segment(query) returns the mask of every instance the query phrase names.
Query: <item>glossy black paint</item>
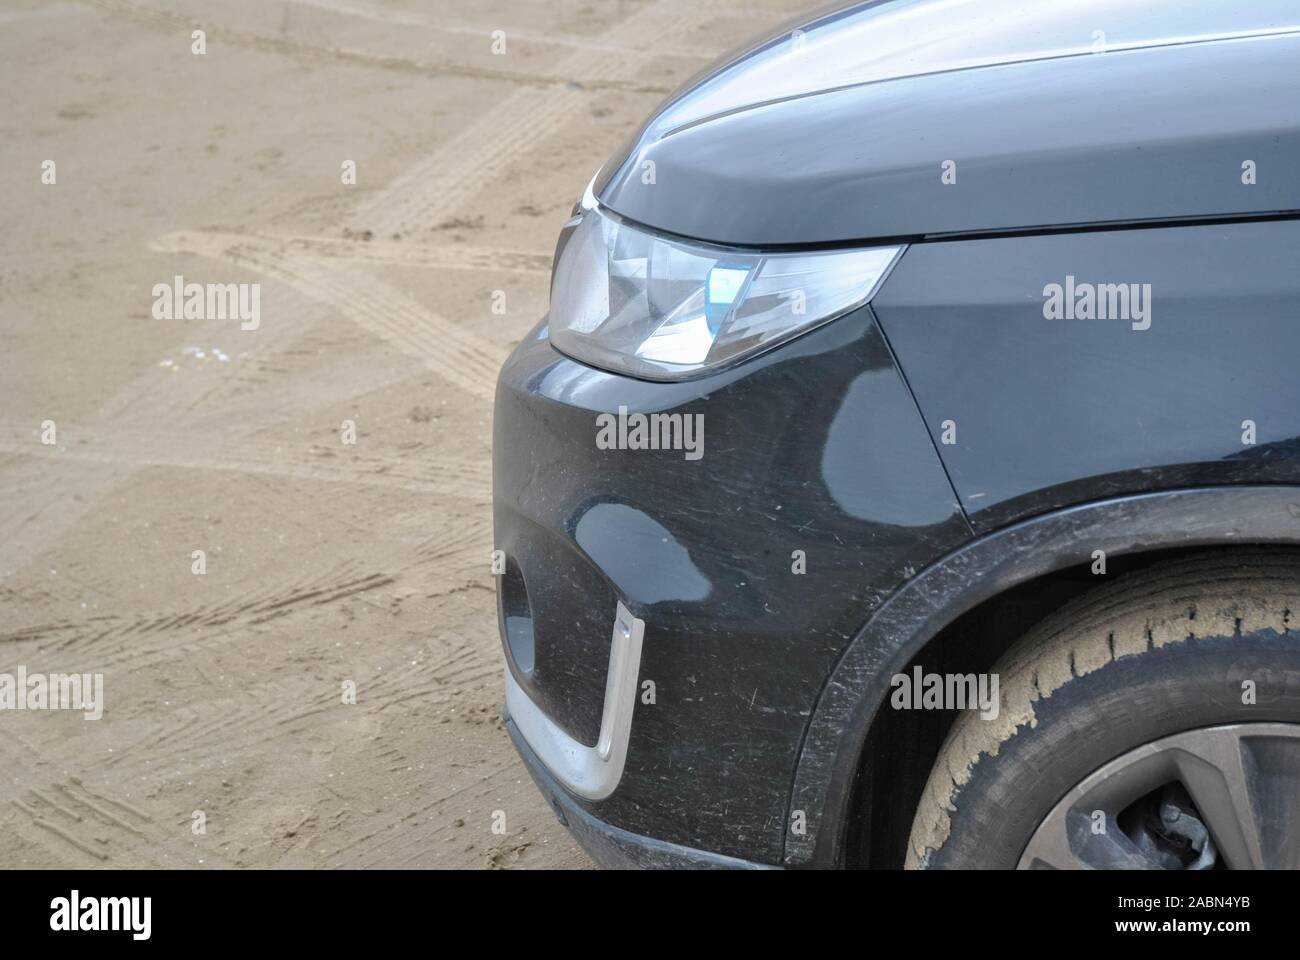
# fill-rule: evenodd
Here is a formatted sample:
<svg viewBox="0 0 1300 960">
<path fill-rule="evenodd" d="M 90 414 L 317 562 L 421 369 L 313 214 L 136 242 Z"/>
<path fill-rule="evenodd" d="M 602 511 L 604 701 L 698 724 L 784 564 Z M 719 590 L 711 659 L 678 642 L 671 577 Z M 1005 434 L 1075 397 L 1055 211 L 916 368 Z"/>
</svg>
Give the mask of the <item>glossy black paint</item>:
<svg viewBox="0 0 1300 960">
<path fill-rule="evenodd" d="M 795 52 L 789 32 L 779 35 L 668 104 L 602 176 L 600 200 L 621 215 L 656 229 L 720 243 L 775 246 L 1032 229 L 1065 225 L 1213 217 L 1300 210 L 1300 58 L 1300 33 L 1181 43 L 1176 38 L 1225 31 L 1300 29 L 1300 10 L 1293 4 L 1180 4 L 1180 13 L 1161 24 L 1148 4 L 1062 3 L 1059 23 L 1043 23 L 1053 13 L 995 1 L 985 5 L 993 25 L 962 18 L 946 4 L 886 3 L 805 30 L 803 53 Z M 1088 37 L 1104 24 L 1108 53 L 1089 53 Z M 941 32 L 919 46 L 903 30 Z M 1242 184 L 1242 163 L 1256 163 L 1256 183 Z M 954 162 L 955 183 L 942 182 L 944 161 Z M 888 56 L 891 39 L 912 57 Z"/>
<path fill-rule="evenodd" d="M 657 704 L 637 704 L 624 779 L 611 799 L 583 806 L 618 827 L 674 843 L 768 863 L 780 862 L 789 789 L 805 724 L 829 671 L 870 610 L 913 572 L 971 535 L 935 452 L 869 309 L 863 308 L 771 354 L 714 377 L 678 384 L 650 384 L 592 369 L 562 356 L 537 335 L 520 345 L 501 373 L 495 411 L 495 541 L 523 573 L 534 617 L 535 668 L 519 682 L 577 740 L 596 742 L 616 595 L 647 623 L 640 677 L 655 682 Z M 703 413 L 706 439 L 702 459 L 688 462 L 681 451 L 599 450 L 595 415 L 623 407 L 636 411 Z M 791 572 L 795 549 L 809 558 L 805 575 Z"/>
<path fill-rule="evenodd" d="M 1300 482 L 1300 379 L 1294 375 L 1294 358 L 1300 354 L 1300 221 L 1289 221 L 1106 232 L 916 245 L 909 250 L 872 304 L 904 370 L 967 514 L 978 531 L 992 530 L 1018 518 L 1086 500 L 1159 489 L 1234 483 Z M 1150 328 L 1136 331 L 1127 319 L 1045 319 L 1044 285 L 1064 282 L 1069 275 L 1081 282 L 1150 284 Z M 1243 444 L 1243 421 L 1255 422 L 1255 444 Z M 955 444 L 942 444 L 942 423 L 955 424 Z"/>
<path fill-rule="evenodd" d="M 804 25 L 815 56 L 800 64 L 783 58 L 789 33 L 758 44 L 673 97 L 599 176 L 595 191 L 614 212 L 674 235 L 744 246 L 822 245 L 892 237 L 914 240 L 872 304 L 726 372 L 681 384 L 648 383 L 589 368 L 554 352 L 541 325 L 501 371 L 494 428 L 496 542 L 518 573 L 502 579 L 503 611 L 527 611 L 532 667 L 507 653 L 509 670 L 555 722 L 589 745 L 599 728 L 615 602 L 648 622 L 640 678 L 655 681 L 656 704 L 637 704 L 624 779 L 610 798 L 596 803 L 568 798 L 522 744 L 531 772 L 580 837 L 610 863 L 734 865 L 726 857 L 776 865 L 842 863 L 853 778 L 889 677 L 949 622 L 998 592 L 1088 560 L 1096 548 L 1118 555 L 1171 546 L 1300 542 L 1300 385 L 1295 376 L 1300 244 L 1300 4 L 1123 3 L 973 4 L 894 0 L 857 5 Z M 598 450 L 595 416 L 618 410 L 704 414 L 704 459 L 687 462 L 680 451 Z M 1135 331 L 1126 320 L 1049 320 L 1043 316 L 1044 286 L 1072 276 L 1085 283 L 1151 283 L 1152 327 Z M 1096 24 L 1105 23 L 1109 53 L 1089 52 Z M 941 183 L 942 160 L 957 160 L 957 184 Z M 806 551 L 807 574 L 791 573 L 791 551 Z M 1256 422 L 1257 444 L 1242 444 L 1242 420 Z M 788 831 L 792 810 L 807 816 L 806 833 Z M 510 582 L 524 585 L 528 604 L 510 603 Z M 641 181 L 641 161 L 655 160 L 654 185 Z M 1255 162 L 1258 181 L 1242 183 L 1242 161 Z M 956 422 L 956 443 L 943 443 L 946 419 Z"/>
</svg>

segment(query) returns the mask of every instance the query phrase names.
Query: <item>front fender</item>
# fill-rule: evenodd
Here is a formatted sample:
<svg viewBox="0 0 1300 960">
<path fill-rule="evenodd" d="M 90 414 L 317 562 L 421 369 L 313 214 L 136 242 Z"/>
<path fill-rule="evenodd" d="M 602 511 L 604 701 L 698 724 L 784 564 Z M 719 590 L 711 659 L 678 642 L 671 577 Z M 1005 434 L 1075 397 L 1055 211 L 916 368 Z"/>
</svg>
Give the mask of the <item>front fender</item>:
<svg viewBox="0 0 1300 960">
<path fill-rule="evenodd" d="M 875 613 L 842 654 L 820 696 L 808 724 L 792 789 L 787 826 L 795 811 L 804 811 L 805 832 L 796 834 L 788 828 L 783 859 L 787 866 L 834 865 L 842 862 L 852 786 L 862 749 L 874 718 L 889 694 L 889 678 L 904 669 L 928 640 L 967 611 L 995 595 L 1040 576 L 1090 561 L 1095 550 L 1114 556 L 1168 548 L 1233 544 L 1300 544 L 1300 485 L 1197 488 L 1102 500 L 1042 515 L 979 538 L 932 564 L 894 593 Z"/>
</svg>

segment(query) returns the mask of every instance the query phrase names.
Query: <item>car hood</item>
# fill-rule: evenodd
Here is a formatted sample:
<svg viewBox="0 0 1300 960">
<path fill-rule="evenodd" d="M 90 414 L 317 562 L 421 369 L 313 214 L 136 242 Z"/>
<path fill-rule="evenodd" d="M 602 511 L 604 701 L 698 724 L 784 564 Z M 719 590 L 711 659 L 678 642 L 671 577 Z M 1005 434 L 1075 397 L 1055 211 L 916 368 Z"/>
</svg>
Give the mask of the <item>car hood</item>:
<svg viewBox="0 0 1300 960">
<path fill-rule="evenodd" d="M 1300 144 L 1300 0 L 1263 0 L 1245 6 L 1192 0 L 1054 0 L 1050 3 L 1001 0 L 886 0 L 834 10 L 767 38 L 716 66 L 668 100 L 597 178 L 600 202 L 621 216 L 667 232 L 732 245 L 793 245 L 1270 213 L 1300 209 L 1296 170 Z"/>
</svg>

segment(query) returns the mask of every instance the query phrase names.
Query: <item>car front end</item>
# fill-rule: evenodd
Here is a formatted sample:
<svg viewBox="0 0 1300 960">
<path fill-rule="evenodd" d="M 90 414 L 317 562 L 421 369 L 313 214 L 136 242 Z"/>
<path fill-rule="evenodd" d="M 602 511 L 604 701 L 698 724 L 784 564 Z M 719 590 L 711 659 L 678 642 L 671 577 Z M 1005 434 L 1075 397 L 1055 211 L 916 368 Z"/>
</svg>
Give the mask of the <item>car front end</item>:
<svg viewBox="0 0 1300 960">
<path fill-rule="evenodd" d="M 925 642 L 999 590 L 1084 563 L 1097 543 L 1123 555 L 1168 539 L 1169 549 L 1224 539 L 1167 516 L 1146 528 L 1135 506 L 1090 528 L 1080 512 L 1031 534 L 1021 527 L 1083 503 L 1245 479 L 1218 443 L 1172 428 L 1160 450 L 1121 421 L 1150 368 L 1142 351 L 1171 340 L 1132 339 L 1143 318 L 1103 328 L 1044 327 L 1043 281 L 1144 266 L 1164 289 L 1180 288 L 1186 326 L 1171 334 L 1177 356 L 1221 355 L 1196 311 L 1220 308 L 1197 284 L 1227 260 L 1260 306 L 1258 322 L 1280 330 L 1290 289 L 1263 251 L 1296 249 L 1295 224 L 1283 218 L 1245 236 L 1246 226 L 1196 227 L 1222 218 L 1256 220 L 1300 207 L 1293 184 L 1267 183 L 1248 193 L 1218 169 L 1244 155 L 1279 162 L 1297 153 L 1297 126 L 1281 93 L 1238 110 L 1244 89 L 1293 89 L 1296 28 L 1265 10 L 1233 19 L 1209 6 L 1147 20 L 1118 3 L 1058 5 L 1021 24 L 1012 4 L 993 3 L 990 16 L 905 0 L 838 9 L 749 46 L 669 100 L 597 175 L 560 233 L 548 314 L 516 349 L 498 378 L 494 425 L 494 523 L 508 730 L 542 792 L 597 862 L 609 866 L 830 866 L 845 862 L 852 805 L 878 793 L 861 761 L 888 679 L 914 662 Z M 1022 572 L 980 560 L 978 539 L 1011 530 Z M 1291 399 L 1242 385 L 1238 399 L 1284 418 Z M 919 771 L 897 785 L 909 824 L 938 741 Z M 1283 456 L 1248 476 L 1295 483 L 1296 460 Z M 1134 98 L 1156 76 L 1184 96 Z M 1107 371 L 1109 395 L 1101 399 L 1080 358 Z M 1103 12 L 1112 30 L 1104 52 L 1088 26 Z M 889 750 L 890 730 L 874 727 L 874 750 Z M 1238 409 L 1220 392 L 1213 413 Z M 1158 113 L 1158 137 L 1141 125 Z"/>
</svg>

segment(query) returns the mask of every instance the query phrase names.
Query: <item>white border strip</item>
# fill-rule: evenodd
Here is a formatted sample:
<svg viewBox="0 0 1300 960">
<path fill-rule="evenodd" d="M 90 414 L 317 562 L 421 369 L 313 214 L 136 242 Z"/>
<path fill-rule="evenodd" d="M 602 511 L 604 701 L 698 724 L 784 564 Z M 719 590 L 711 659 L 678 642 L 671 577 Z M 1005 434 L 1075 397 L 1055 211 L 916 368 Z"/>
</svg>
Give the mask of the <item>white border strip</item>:
<svg viewBox="0 0 1300 960">
<path fill-rule="evenodd" d="M 588 747 L 570 736 L 544 713 L 516 681 L 508 666 L 506 670 L 506 704 L 510 717 L 526 742 L 555 778 L 569 791 L 585 799 L 600 800 L 612 794 L 621 779 L 626 759 L 635 704 L 645 622 L 635 616 L 619 601 L 613 629 L 601 726 L 596 746 Z"/>
</svg>

